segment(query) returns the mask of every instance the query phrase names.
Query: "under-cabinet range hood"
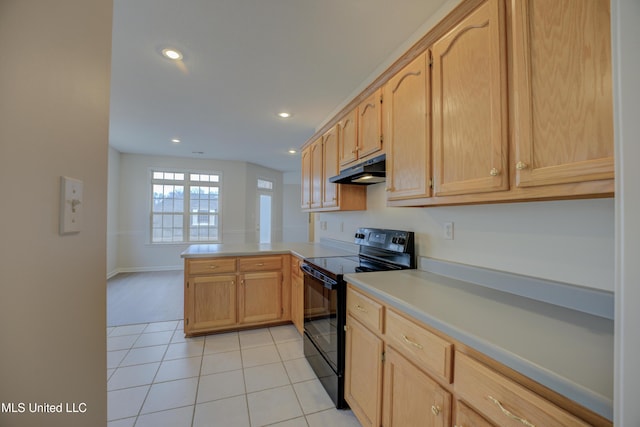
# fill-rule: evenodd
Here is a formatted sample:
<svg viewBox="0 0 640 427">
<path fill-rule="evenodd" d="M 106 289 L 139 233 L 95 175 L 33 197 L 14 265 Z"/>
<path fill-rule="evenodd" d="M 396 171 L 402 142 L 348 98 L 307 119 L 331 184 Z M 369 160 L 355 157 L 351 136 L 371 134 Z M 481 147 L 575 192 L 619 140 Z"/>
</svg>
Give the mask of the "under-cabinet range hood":
<svg viewBox="0 0 640 427">
<path fill-rule="evenodd" d="M 365 185 L 377 183 L 385 181 L 385 163 L 386 155 L 383 154 L 341 171 L 339 175 L 329 178 L 329 181 L 333 183 L 348 184 L 356 184 Z"/>
</svg>

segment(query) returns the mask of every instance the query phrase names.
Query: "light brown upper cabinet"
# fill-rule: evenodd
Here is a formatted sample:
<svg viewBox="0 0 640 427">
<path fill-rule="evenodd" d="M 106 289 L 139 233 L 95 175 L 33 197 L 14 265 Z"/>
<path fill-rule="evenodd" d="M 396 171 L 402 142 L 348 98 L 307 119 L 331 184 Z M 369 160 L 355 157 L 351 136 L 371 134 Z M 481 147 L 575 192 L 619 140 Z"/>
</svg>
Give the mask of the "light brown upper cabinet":
<svg viewBox="0 0 640 427">
<path fill-rule="evenodd" d="M 338 204 L 338 198 L 340 187 L 336 184 L 329 182 L 328 178 L 339 174 L 338 145 L 338 126 L 334 126 L 323 135 L 323 169 L 324 177 L 322 193 L 322 207 L 336 207 Z"/>
<path fill-rule="evenodd" d="M 487 0 L 466 17 L 444 36 L 433 44 L 432 88 L 433 106 L 433 162 L 435 179 L 434 196 L 471 194 L 509 189 L 508 156 L 506 45 L 504 22 L 505 11 L 503 2 L 498 0 Z"/>
<path fill-rule="evenodd" d="M 338 123 L 340 135 L 339 162 L 343 169 L 347 168 L 369 157 L 372 157 L 380 153 L 383 147 L 382 132 L 382 87 L 372 93 Z"/>
<path fill-rule="evenodd" d="M 358 159 L 358 153 L 357 149 L 358 145 L 357 134 L 357 109 L 354 109 L 338 122 L 339 142 L 339 160 L 340 166 L 344 166 L 354 162 Z"/>
<path fill-rule="evenodd" d="M 366 190 L 364 186 L 358 185 L 336 184 L 330 182 L 329 178 L 339 174 L 339 145 L 340 127 L 338 123 L 327 131 L 319 138 L 303 150 L 302 155 L 302 209 L 308 211 L 366 210 Z"/>
<path fill-rule="evenodd" d="M 358 105 L 358 133 L 357 138 L 358 142 L 357 151 L 358 159 L 361 160 L 382 150 L 383 146 L 382 125 L 382 88 L 380 88 Z"/>
<path fill-rule="evenodd" d="M 302 180 L 301 187 L 301 209 L 306 210 L 311 209 L 311 146 L 307 146 L 302 150 L 301 155 L 301 176 Z"/>
<path fill-rule="evenodd" d="M 425 52 L 416 58 L 388 81 L 384 87 L 384 123 L 383 132 L 386 142 L 387 200 L 399 200 L 430 196 L 431 162 L 430 127 L 430 69 L 428 64 L 429 52 Z"/>
<path fill-rule="evenodd" d="M 530 187 L 614 178 L 612 98 L 609 0 L 511 0 L 512 14 L 513 65 L 514 145 L 515 184 L 519 187 Z"/>
<path fill-rule="evenodd" d="M 310 162 L 311 160 L 311 201 L 310 205 L 311 209 L 322 207 L 322 197 L 324 176 L 323 151 L 322 138 L 320 138 L 311 145 Z"/>
</svg>

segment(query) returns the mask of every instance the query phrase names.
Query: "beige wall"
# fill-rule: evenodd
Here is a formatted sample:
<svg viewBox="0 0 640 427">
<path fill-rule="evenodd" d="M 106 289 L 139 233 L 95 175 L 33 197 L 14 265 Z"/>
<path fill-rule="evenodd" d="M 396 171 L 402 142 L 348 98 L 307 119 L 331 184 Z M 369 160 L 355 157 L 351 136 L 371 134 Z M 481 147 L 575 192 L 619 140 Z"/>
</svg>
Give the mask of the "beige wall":
<svg viewBox="0 0 640 427">
<path fill-rule="evenodd" d="M 0 51 L 3 55 L 0 65 L 0 181 L 2 185 L 0 279 L 0 403 L 86 404 L 85 414 L 12 414 L 0 411 L 0 425 L 4 427 L 25 426 L 106 426 L 106 343 L 105 300 L 108 118 L 112 9 L 112 0 L 27 0 L 1 0 L 0 5 Z M 62 236 L 58 234 L 59 182 L 61 174 L 84 181 L 83 224 L 81 233 Z"/>
<path fill-rule="evenodd" d="M 369 186 L 367 190 L 367 212 L 324 213 L 315 216 L 315 241 L 324 237 L 352 242 L 355 229 L 360 226 L 404 229 L 416 232 L 416 248 L 418 255 L 538 277 L 610 291 L 614 289 L 614 199 L 581 200 L 422 208 L 396 208 L 386 207 L 386 195 L 383 183 Z M 445 240 L 443 236 L 444 222 L 454 222 L 454 240 Z M 323 220 L 327 222 L 327 230 L 321 230 L 320 224 Z"/>
<path fill-rule="evenodd" d="M 150 198 L 150 169 L 155 167 L 220 172 L 222 185 L 221 198 L 222 210 L 220 216 L 223 243 L 240 243 L 256 241 L 257 178 L 262 177 L 274 181 L 273 216 L 274 241 L 282 240 L 282 172 L 258 166 L 250 163 L 224 160 L 200 159 L 144 155 L 119 153 L 117 157 L 112 163 L 118 163 L 118 167 L 110 167 L 110 173 L 118 173 L 117 179 L 110 178 L 110 185 L 117 185 L 117 220 L 109 222 L 108 236 L 113 237 L 113 242 L 116 260 L 108 272 L 109 276 L 121 271 L 150 271 L 182 268 L 181 254 L 190 244 L 172 244 L 150 245 L 149 215 Z"/>
</svg>

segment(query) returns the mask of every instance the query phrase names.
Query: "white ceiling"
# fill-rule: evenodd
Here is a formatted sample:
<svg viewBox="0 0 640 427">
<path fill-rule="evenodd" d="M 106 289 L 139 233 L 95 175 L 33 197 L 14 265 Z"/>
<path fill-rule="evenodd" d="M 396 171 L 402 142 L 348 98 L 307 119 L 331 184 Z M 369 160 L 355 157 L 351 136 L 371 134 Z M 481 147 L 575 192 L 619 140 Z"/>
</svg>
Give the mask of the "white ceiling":
<svg viewBox="0 0 640 427">
<path fill-rule="evenodd" d="M 442 4 L 445 0 L 114 0 L 110 133 L 110 145 L 120 152 L 247 161 L 286 172 L 300 170 L 299 154 L 287 154 L 289 149 L 298 149 L 332 113 L 347 102 L 349 97 L 404 43 L 417 31 Z M 160 51 L 167 46 L 177 48 L 185 55 L 181 64 L 161 57 Z M 294 114 L 286 121 L 275 116 L 282 109 Z M 182 141 L 178 146 L 171 143 L 173 137 Z"/>
</svg>

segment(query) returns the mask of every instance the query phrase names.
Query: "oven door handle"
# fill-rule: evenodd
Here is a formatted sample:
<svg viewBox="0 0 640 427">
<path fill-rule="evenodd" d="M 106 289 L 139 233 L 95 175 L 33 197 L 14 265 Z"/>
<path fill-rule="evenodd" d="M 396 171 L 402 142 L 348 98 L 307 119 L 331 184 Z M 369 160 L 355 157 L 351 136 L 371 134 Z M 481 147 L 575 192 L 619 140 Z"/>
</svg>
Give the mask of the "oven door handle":
<svg viewBox="0 0 640 427">
<path fill-rule="evenodd" d="M 338 283 L 337 281 L 331 278 L 316 270 L 312 267 L 307 264 L 302 263 L 300 267 L 304 272 L 315 278 L 319 280 L 323 283 L 324 287 L 328 289 L 334 289 Z"/>
</svg>

